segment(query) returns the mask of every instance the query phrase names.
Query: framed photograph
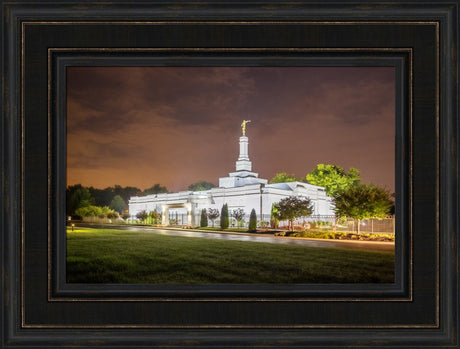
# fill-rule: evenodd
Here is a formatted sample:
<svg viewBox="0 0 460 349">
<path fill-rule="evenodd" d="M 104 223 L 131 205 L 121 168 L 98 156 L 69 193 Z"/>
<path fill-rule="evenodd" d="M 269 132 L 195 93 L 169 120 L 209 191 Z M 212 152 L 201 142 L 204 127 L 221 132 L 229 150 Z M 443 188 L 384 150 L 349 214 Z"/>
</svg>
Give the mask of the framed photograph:
<svg viewBox="0 0 460 349">
<path fill-rule="evenodd" d="M 204 2 L 95 2 L 55 4 L 43 0 L 24 3 L 2 2 L 3 38 L 2 198 L 2 347 L 74 346 L 79 347 L 279 348 L 358 347 L 381 348 L 458 348 L 458 268 L 457 105 L 458 1 L 436 3 L 360 2 L 258 2 L 238 3 Z M 355 213 L 363 202 L 355 203 L 352 212 L 340 201 L 351 189 L 332 187 L 316 178 L 329 170 L 339 171 L 343 184 L 382 197 L 378 211 Z M 289 215 L 283 203 L 289 198 L 301 212 Z M 378 237 L 390 241 L 376 242 L 343 240 Z M 341 221 L 338 212 L 355 219 Z"/>
<path fill-rule="evenodd" d="M 304 62 L 316 66 L 206 66 L 172 66 L 174 60 L 168 57 L 168 66 L 153 65 L 149 66 L 81 66 L 66 60 L 66 95 L 57 99 L 67 99 L 66 120 L 67 223 L 65 280 L 69 283 L 240 284 L 395 283 L 395 222 L 393 200 L 395 173 L 395 76 L 401 72 L 398 64 L 382 57 L 368 58 L 363 62 L 374 66 L 320 66 L 321 60 L 311 60 L 316 54 L 304 49 Z M 341 189 L 343 199 L 352 191 L 379 196 L 367 210 L 380 210 L 367 219 L 336 218 L 335 207 L 350 211 L 350 200 L 333 199 Z M 240 120 L 241 116 L 250 112 L 252 120 Z M 233 58 L 233 63 L 245 64 L 246 59 Z M 340 247 L 341 251 L 329 251 L 330 247 Z M 258 65 L 267 57 L 258 57 Z M 395 67 L 377 65 L 394 63 Z M 314 163 L 321 159 L 329 164 Z M 337 180 L 328 184 L 333 175 Z M 366 177 L 372 184 L 365 184 Z M 261 176 L 269 174 L 269 180 Z"/>
</svg>

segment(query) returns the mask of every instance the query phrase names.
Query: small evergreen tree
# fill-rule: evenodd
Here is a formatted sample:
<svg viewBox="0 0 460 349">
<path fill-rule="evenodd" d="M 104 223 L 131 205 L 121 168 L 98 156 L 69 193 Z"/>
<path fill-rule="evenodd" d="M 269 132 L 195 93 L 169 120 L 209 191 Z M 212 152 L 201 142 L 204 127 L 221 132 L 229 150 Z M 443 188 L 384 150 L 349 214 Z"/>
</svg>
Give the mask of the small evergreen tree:
<svg viewBox="0 0 460 349">
<path fill-rule="evenodd" d="M 208 220 L 207 213 L 206 209 L 202 209 L 201 213 L 200 226 L 201 227 L 207 227 L 208 225 Z"/>
<path fill-rule="evenodd" d="M 255 209 L 252 209 L 251 213 L 250 214 L 249 224 L 248 231 L 251 232 L 256 232 L 257 228 L 257 218 L 256 214 Z"/>
<path fill-rule="evenodd" d="M 119 195 L 115 195 L 111 202 L 109 207 L 115 211 L 116 211 L 121 214 L 122 213 L 127 209 L 127 206 L 125 202 L 121 196 Z"/>
<path fill-rule="evenodd" d="M 225 204 L 222 206 L 221 215 L 221 219 L 220 223 L 221 229 L 227 229 L 229 226 L 229 219 L 228 206 L 229 205 Z"/>
</svg>

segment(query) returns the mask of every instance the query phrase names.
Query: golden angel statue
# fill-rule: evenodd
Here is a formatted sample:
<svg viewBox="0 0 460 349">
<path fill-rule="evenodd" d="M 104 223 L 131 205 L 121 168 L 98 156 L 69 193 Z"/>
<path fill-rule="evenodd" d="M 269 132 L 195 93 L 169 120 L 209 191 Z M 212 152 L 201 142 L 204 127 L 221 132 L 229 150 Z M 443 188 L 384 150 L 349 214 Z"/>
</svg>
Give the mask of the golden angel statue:
<svg viewBox="0 0 460 349">
<path fill-rule="evenodd" d="M 251 122 L 251 120 L 243 120 L 242 125 L 241 123 L 242 131 L 243 136 L 245 136 L 246 126 L 247 123 Z"/>
</svg>

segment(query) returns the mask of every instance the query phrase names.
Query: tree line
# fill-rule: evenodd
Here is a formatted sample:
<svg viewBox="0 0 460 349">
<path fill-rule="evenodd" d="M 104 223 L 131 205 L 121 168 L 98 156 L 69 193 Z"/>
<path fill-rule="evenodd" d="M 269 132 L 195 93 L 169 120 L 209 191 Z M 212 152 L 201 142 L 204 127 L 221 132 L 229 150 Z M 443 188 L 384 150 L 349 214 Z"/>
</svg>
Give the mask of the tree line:
<svg viewBox="0 0 460 349">
<path fill-rule="evenodd" d="M 91 187 L 86 187 L 79 184 L 68 186 L 66 190 L 66 215 L 71 216 L 79 215 L 76 212 L 79 208 L 92 207 L 86 211 L 92 214 L 100 211 L 96 207 L 103 208 L 102 212 L 108 212 L 107 208 L 121 215 L 125 214 L 128 207 L 127 203 L 132 196 L 142 196 L 155 194 L 168 193 L 168 188 L 157 183 L 150 187 L 143 190 L 136 187 L 129 186 L 123 187 L 119 185 L 102 189 Z M 204 181 L 199 181 L 188 186 L 188 190 L 197 191 L 207 190 L 216 186 L 212 183 Z M 87 212 L 83 210 L 82 212 Z"/>
</svg>

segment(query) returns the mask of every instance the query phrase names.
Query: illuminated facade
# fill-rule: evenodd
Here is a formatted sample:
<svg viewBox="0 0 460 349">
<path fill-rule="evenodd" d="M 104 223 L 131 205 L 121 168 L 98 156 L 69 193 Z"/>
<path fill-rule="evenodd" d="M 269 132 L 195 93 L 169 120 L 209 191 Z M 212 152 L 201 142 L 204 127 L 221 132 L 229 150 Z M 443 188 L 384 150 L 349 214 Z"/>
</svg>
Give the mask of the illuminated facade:
<svg viewBox="0 0 460 349">
<path fill-rule="evenodd" d="M 155 211 L 162 214 L 162 224 L 168 225 L 171 218 L 177 219 L 177 224 L 192 226 L 199 225 L 201 210 L 212 208 L 220 210 L 224 204 L 228 204 L 229 214 L 236 209 L 243 209 L 246 215 L 244 219 L 248 220 L 251 210 L 255 209 L 259 221 L 268 221 L 271 213 L 272 204 L 278 202 L 282 199 L 291 196 L 309 198 L 313 206 L 313 216 L 334 216 L 334 206 L 331 198 L 325 194 L 325 188 L 301 182 L 291 182 L 271 184 L 267 184 L 268 180 L 259 178 L 257 173 L 252 172 L 252 164 L 249 158 L 248 151 L 249 139 L 244 135 L 239 138 L 239 156 L 236 162 L 236 171 L 229 173 L 228 177 L 219 178 L 219 187 L 204 191 L 183 191 L 175 193 L 158 194 L 136 197 L 132 197 L 129 201 L 129 213 L 133 216 L 144 210 L 148 212 Z"/>
</svg>

